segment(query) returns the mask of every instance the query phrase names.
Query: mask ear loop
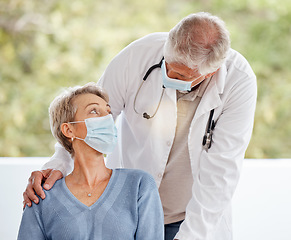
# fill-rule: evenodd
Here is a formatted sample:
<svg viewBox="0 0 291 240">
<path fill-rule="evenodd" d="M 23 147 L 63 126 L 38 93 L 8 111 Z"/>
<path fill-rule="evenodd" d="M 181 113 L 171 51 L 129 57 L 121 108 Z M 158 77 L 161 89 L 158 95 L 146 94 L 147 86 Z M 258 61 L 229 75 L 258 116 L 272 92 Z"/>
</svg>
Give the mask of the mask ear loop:
<svg viewBox="0 0 291 240">
<path fill-rule="evenodd" d="M 71 141 L 73 144 L 74 139 L 75 139 L 84 140 L 82 141 L 86 140 L 78 137 L 71 137 Z M 81 121 L 67 122 L 73 124 L 76 123 L 85 122 L 85 120 Z"/>
<path fill-rule="evenodd" d="M 77 123 L 84 122 L 86 121 L 74 121 L 72 122 L 67 122 L 71 124 Z M 74 140 L 74 139 L 78 137 L 72 137 L 71 140 L 72 144 Z"/>
</svg>

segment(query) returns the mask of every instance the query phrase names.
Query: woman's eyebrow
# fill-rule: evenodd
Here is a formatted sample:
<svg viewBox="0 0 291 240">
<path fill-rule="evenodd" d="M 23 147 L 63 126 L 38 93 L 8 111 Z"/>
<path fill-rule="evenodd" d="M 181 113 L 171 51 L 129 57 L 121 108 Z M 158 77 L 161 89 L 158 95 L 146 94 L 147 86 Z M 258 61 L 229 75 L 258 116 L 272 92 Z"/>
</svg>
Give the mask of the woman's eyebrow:
<svg viewBox="0 0 291 240">
<path fill-rule="evenodd" d="M 99 106 L 101 104 L 97 103 L 90 103 L 87 105 L 86 105 L 85 109 L 86 108 L 91 105 L 98 105 Z"/>
</svg>

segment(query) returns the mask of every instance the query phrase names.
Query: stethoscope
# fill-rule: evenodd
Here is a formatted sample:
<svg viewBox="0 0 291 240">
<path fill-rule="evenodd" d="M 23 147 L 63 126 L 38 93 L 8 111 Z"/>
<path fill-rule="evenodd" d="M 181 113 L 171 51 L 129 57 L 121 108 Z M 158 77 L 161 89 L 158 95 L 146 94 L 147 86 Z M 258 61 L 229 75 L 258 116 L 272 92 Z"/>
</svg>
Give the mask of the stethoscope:
<svg viewBox="0 0 291 240">
<path fill-rule="evenodd" d="M 135 96 L 133 106 L 134 110 L 137 114 L 141 114 L 139 113 L 138 113 L 135 107 L 136 105 L 136 100 L 140 90 L 146 80 L 153 70 L 157 68 L 161 68 L 164 57 L 162 57 L 161 61 L 157 64 L 155 64 L 148 69 L 139 88 Z M 164 94 L 165 89 L 164 85 L 163 88 L 161 96 L 157 107 L 153 115 L 151 117 L 148 113 L 144 112 L 143 115 L 144 118 L 149 119 L 153 118 L 156 114 L 160 106 L 161 102 L 162 99 Z"/>
<path fill-rule="evenodd" d="M 210 112 L 210 113 L 205 134 L 203 138 L 202 144 L 205 149 L 210 149 L 211 147 L 213 131 L 215 127 L 215 123 L 213 119 L 214 111 L 214 109 L 213 108 Z M 153 70 L 157 68 L 161 68 L 164 57 L 162 57 L 161 61 L 157 64 L 155 64 L 149 68 L 143 78 L 143 80 L 141 84 L 138 89 L 134 99 L 133 107 L 135 112 L 138 114 L 141 114 L 139 113 L 138 113 L 135 107 L 136 105 L 136 100 L 141 88 L 146 80 Z M 143 117 L 146 119 L 150 119 L 154 117 L 156 114 L 159 108 L 164 94 L 165 88 L 164 84 L 161 96 L 159 100 L 159 102 L 155 111 L 152 116 L 145 112 L 143 113 Z"/>
</svg>

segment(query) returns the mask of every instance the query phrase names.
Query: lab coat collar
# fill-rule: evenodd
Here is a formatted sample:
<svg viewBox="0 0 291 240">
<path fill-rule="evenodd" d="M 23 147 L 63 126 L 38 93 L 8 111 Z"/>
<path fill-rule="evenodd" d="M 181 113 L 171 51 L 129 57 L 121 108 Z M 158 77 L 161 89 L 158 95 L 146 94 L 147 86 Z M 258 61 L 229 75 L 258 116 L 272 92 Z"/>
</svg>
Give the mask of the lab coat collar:
<svg viewBox="0 0 291 240">
<path fill-rule="evenodd" d="M 220 99 L 220 94 L 222 94 L 224 89 L 227 72 L 225 64 L 223 64 L 221 68 L 213 75 L 204 93 L 200 103 L 195 113 L 193 121 L 194 121 L 202 115 L 211 111 L 211 110 L 216 108 L 222 104 L 221 97 Z M 176 89 L 166 88 L 165 93 L 174 104 L 176 104 Z"/>
<path fill-rule="evenodd" d="M 227 74 L 226 67 L 227 66 L 223 65 L 222 66 L 213 76 L 206 90 L 205 91 L 200 103 L 196 111 L 196 113 L 193 120 L 194 121 L 202 115 L 216 108 L 222 104 L 221 97 L 220 99 L 220 94 L 222 94 L 224 89 L 226 76 Z"/>
<path fill-rule="evenodd" d="M 219 70 L 214 74 L 212 80 L 216 82 L 217 89 L 219 94 L 222 94 L 224 89 L 225 83 L 227 72 L 226 66 L 224 63 Z"/>
</svg>

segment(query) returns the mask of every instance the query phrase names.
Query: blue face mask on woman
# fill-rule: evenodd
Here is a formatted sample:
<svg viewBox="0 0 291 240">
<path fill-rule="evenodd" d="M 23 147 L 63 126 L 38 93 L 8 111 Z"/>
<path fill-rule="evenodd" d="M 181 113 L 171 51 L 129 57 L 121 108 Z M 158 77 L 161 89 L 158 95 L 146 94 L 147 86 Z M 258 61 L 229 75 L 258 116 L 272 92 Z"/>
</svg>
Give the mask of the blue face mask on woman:
<svg viewBox="0 0 291 240">
<path fill-rule="evenodd" d="M 83 121 L 69 122 L 70 123 L 74 123 L 85 122 L 85 123 L 87 130 L 87 134 L 85 138 L 85 139 L 80 138 L 78 137 L 74 137 L 77 139 L 82 140 L 88 145 L 99 152 L 106 154 L 112 153 L 117 142 L 117 130 L 115 126 L 113 118 L 111 114 L 107 114 L 109 115 L 98 117 L 88 118 Z"/>
<path fill-rule="evenodd" d="M 161 67 L 162 72 L 163 84 L 166 88 L 173 88 L 180 91 L 190 91 L 193 86 L 191 86 L 192 84 L 196 79 L 190 82 L 176 79 L 171 79 L 173 78 L 168 77 L 167 73 L 166 68 L 165 60 L 163 60 Z"/>
</svg>

